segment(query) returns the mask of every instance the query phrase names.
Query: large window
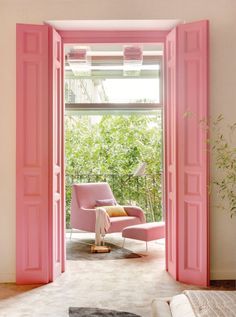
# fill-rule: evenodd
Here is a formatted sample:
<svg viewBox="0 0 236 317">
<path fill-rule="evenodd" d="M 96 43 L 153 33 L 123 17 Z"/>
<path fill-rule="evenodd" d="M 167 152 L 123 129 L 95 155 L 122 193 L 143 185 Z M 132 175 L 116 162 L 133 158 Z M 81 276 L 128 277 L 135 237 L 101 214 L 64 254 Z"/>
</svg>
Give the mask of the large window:
<svg viewBox="0 0 236 317">
<path fill-rule="evenodd" d="M 69 220 L 71 193 L 71 185 L 75 183 L 96 182 L 105 181 L 109 183 L 117 200 L 121 204 L 132 204 L 141 206 L 145 210 L 147 217 L 147 221 L 159 221 L 162 217 L 163 154 L 162 121 L 162 45 L 153 44 L 117 45 L 98 44 L 96 45 L 65 45 L 65 91 L 66 113 L 65 121 L 66 151 L 66 188 L 67 216 Z M 142 173 L 135 173 L 141 167 Z"/>
</svg>

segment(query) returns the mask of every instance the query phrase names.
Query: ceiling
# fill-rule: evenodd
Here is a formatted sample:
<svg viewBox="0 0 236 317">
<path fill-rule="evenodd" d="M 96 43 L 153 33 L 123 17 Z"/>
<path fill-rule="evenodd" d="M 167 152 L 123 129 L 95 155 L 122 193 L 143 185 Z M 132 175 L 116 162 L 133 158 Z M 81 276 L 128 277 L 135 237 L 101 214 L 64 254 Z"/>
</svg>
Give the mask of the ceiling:
<svg viewBox="0 0 236 317">
<path fill-rule="evenodd" d="M 58 30 L 170 30 L 182 21 L 174 19 L 164 19 L 162 20 L 50 20 L 44 22 L 54 27 L 54 28 Z"/>
</svg>

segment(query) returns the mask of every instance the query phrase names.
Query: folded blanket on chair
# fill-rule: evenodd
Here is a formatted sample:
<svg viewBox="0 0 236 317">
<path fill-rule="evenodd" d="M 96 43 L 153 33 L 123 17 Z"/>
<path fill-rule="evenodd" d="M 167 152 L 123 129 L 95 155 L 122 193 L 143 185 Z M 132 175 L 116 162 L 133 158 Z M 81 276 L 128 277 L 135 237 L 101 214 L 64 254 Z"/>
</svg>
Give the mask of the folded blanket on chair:
<svg viewBox="0 0 236 317">
<path fill-rule="evenodd" d="M 183 292 L 188 298 L 190 302 L 194 312 L 197 317 L 236 317 L 236 291 L 205 291 L 199 290 L 195 291 L 191 290 L 187 290 Z"/>
<path fill-rule="evenodd" d="M 95 244 L 99 246 L 101 245 L 101 236 L 105 236 L 106 233 L 109 229 L 111 224 L 110 223 L 110 219 L 105 209 L 100 207 L 96 208 L 96 216 L 95 235 Z"/>
</svg>

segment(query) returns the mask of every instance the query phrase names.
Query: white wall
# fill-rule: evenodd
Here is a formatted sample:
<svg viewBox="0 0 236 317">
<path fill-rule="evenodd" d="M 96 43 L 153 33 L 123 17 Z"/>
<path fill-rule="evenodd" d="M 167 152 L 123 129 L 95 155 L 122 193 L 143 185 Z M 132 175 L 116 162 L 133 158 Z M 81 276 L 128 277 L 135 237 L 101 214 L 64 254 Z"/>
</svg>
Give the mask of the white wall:
<svg viewBox="0 0 236 317">
<path fill-rule="evenodd" d="M 143 19 L 178 19 L 188 21 L 210 19 L 210 62 L 211 66 L 210 77 L 211 92 L 210 96 L 211 112 L 212 116 L 222 113 L 226 116 L 227 120 L 236 119 L 236 82 L 235 78 L 236 70 L 236 0 L 161 0 L 75 0 L 0 0 L 0 19 L 1 23 L 0 34 L 1 44 L 0 57 L 0 139 L 2 150 L 0 158 L 0 281 L 15 281 L 15 275 L 15 23 L 28 23 L 41 24 L 46 20 L 82 20 Z M 211 277 L 215 279 L 236 279 L 236 217 L 232 220 L 228 215 L 212 207 L 211 216 Z M 213 192 L 212 201 L 217 204 L 217 197 Z M 215 171 L 213 166 L 212 171 L 214 177 Z"/>
</svg>

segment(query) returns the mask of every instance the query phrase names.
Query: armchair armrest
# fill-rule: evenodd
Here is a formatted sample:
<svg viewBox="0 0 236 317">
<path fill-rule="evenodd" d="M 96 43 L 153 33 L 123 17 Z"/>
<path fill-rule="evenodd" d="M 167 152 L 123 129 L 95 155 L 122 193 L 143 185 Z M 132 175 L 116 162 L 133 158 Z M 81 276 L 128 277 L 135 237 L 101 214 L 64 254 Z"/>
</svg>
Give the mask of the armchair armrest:
<svg viewBox="0 0 236 317">
<path fill-rule="evenodd" d="M 89 209 L 81 207 L 79 208 L 75 204 L 71 210 L 71 219 L 70 217 L 71 227 L 73 228 L 86 231 L 94 232 L 95 228 L 96 217 L 96 213 L 95 209 Z"/>
<path fill-rule="evenodd" d="M 83 212 L 93 212 L 95 216 L 95 214 L 96 210 L 92 208 L 89 208 L 91 209 L 81 207 L 80 210 Z"/>
<path fill-rule="evenodd" d="M 142 223 L 145 223 L 146 221 L 144 212 L 140 207 L 136 206 L 123 206 L 123 207 L 129 216 L 139 217 Z"/>
</svg>

